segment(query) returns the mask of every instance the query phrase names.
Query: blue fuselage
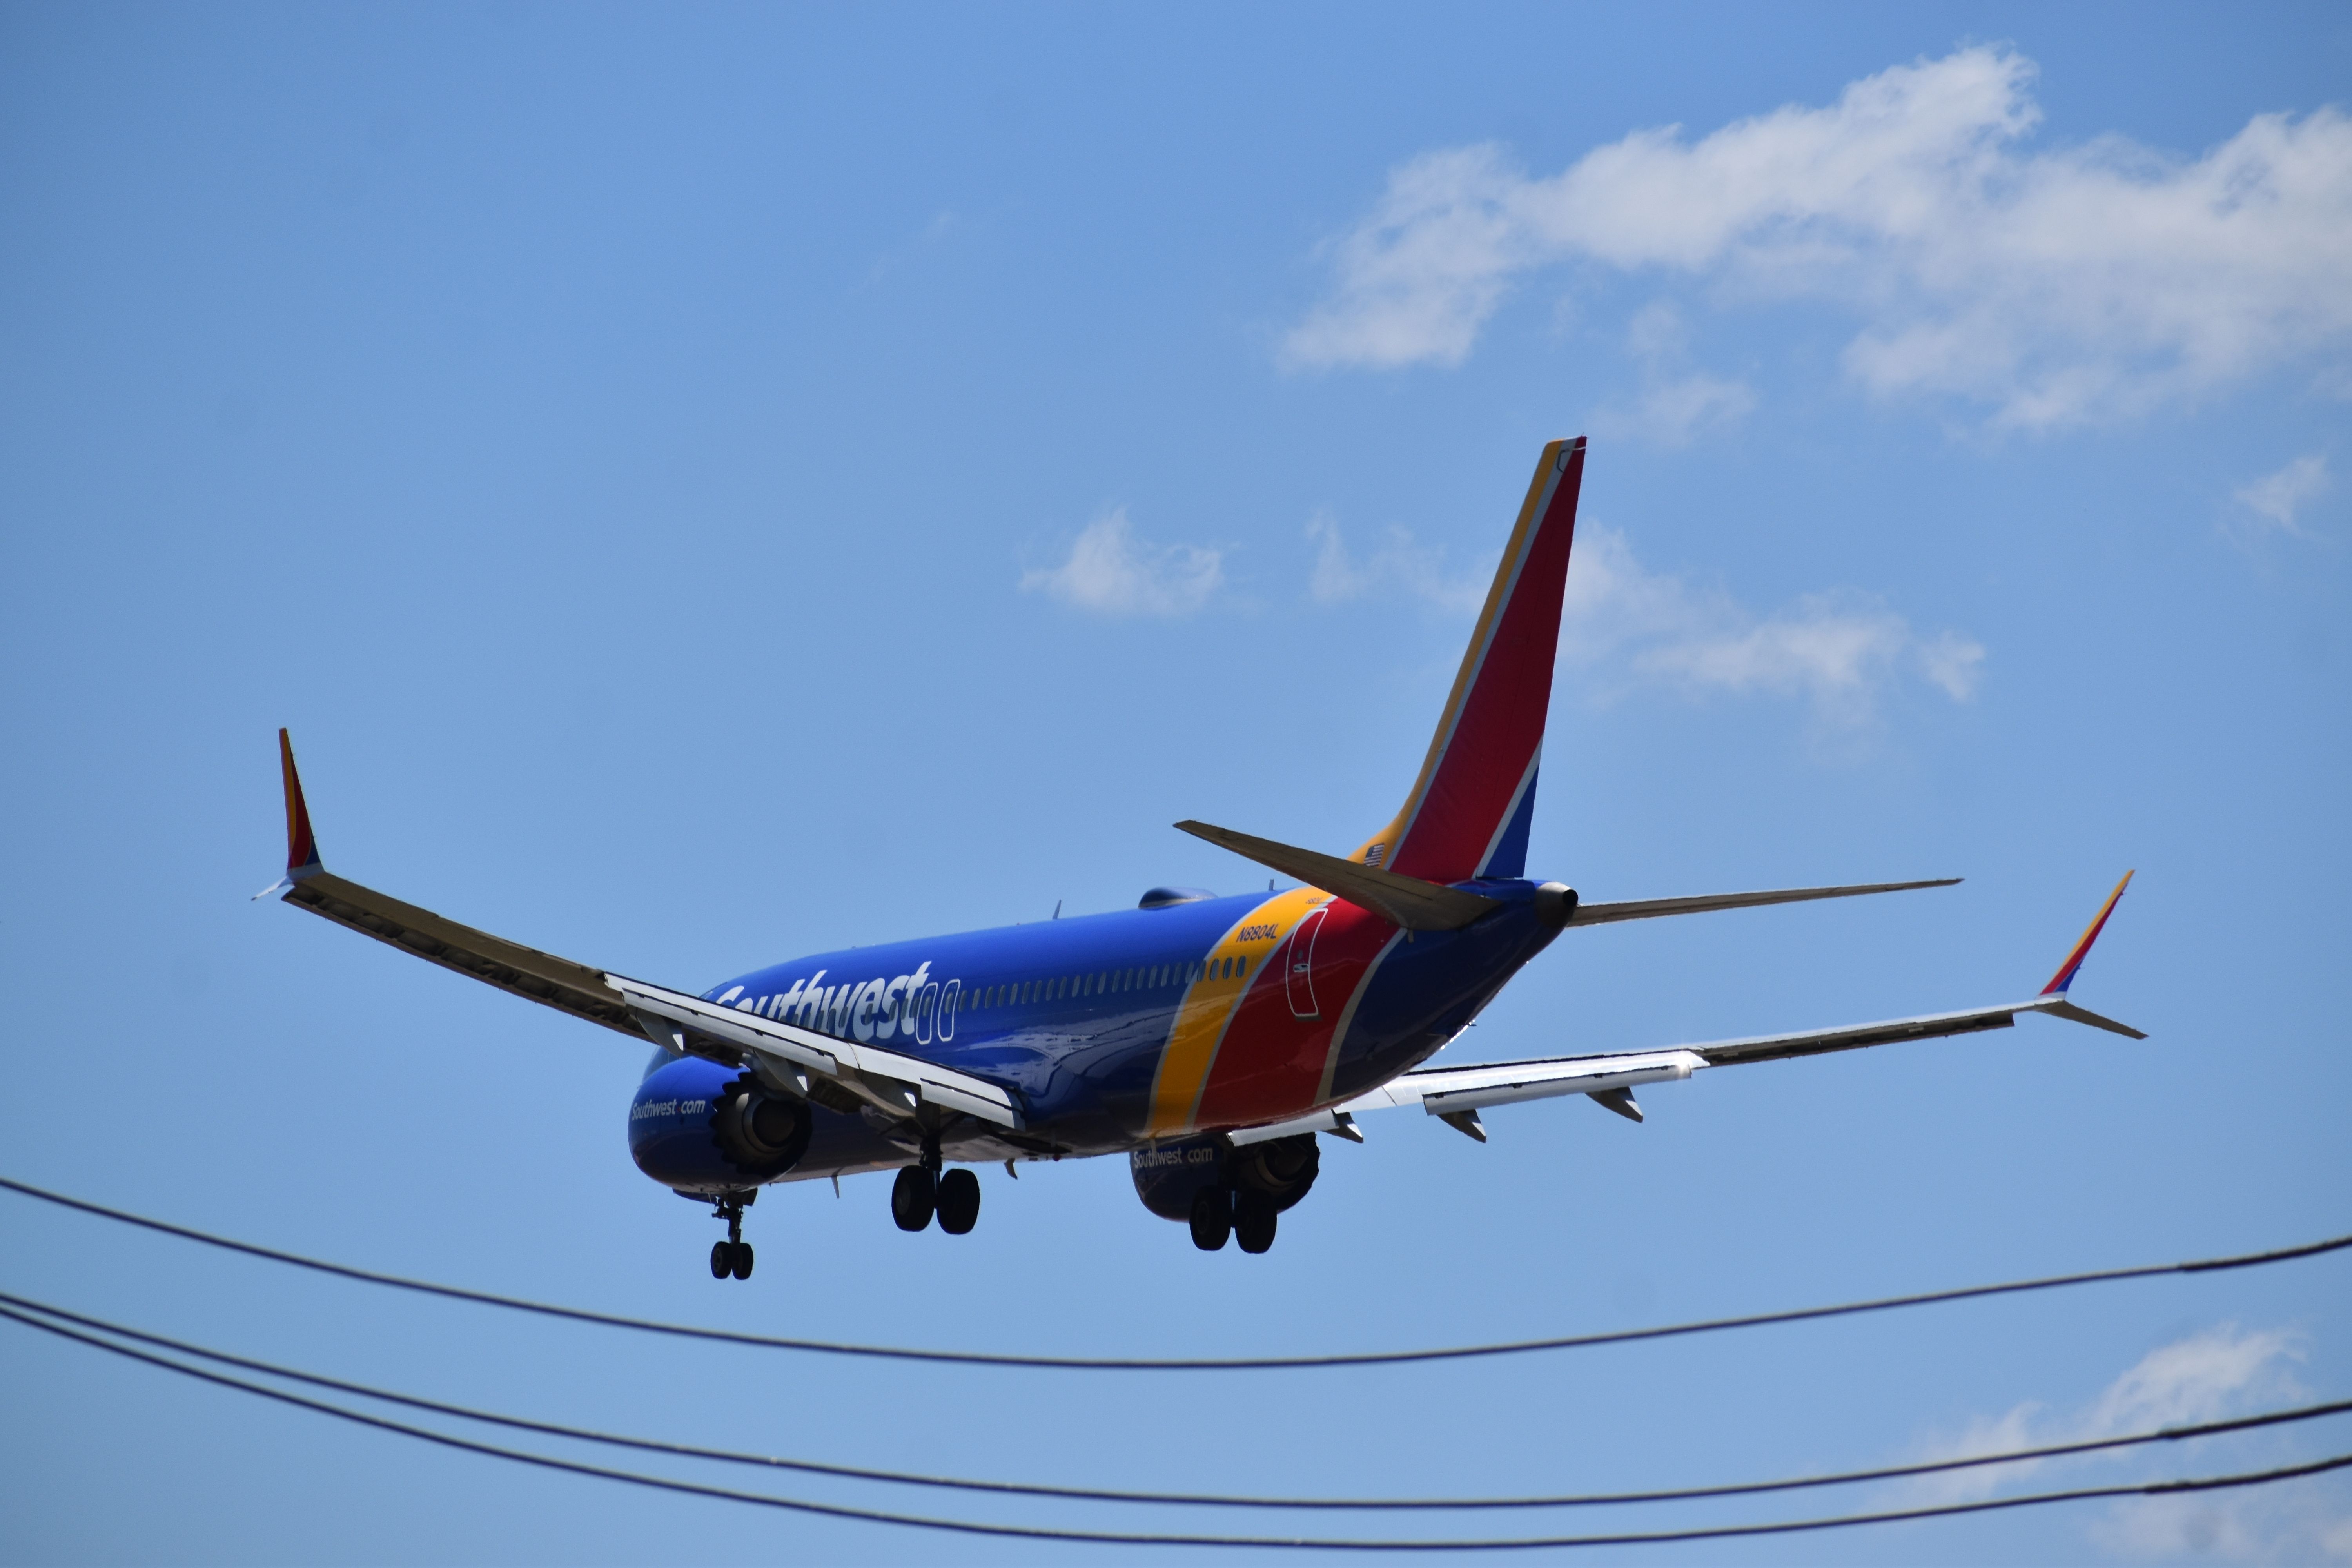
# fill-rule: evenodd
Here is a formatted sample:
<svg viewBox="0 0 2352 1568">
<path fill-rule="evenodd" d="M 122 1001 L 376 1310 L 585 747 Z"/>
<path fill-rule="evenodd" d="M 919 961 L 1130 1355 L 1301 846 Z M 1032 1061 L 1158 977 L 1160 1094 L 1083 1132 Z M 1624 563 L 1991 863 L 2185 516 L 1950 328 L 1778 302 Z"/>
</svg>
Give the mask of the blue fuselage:
<svg viewBox="0 0 2352 1568">
<path fill-rule="evenodd" d="M 736 977 L 705 993 L 705 999 L 862 1044 L 876 1044 L 1003 1085 L 1023 1111 L 1019 1134 L 973 1122 L 943 1131 L 948 1157 L 978 1160 L 1093 1155 L 1306 1114 L 1362 1092 L 1425 1059 L 1467 1025 L 1508 979 L 1557 933 L 1536 915 L 1531 881 L 1463 883 L 1504 906 L 1464 931 L 1406 933 L 1309 889 L 1215 898 L 812 955 Z M 700 1058 L 658 1056 L 631 1101 L 632 1154 L 655 1180 L 693 1193 L 900 1165 L 912 1157 L 916 1134 L 881 1117 L 820 1106 L 808 1151 L 782 1176 L 749 1177 L 711 1142 L 709 1115 L 740 1069 Z"/>
</svg>

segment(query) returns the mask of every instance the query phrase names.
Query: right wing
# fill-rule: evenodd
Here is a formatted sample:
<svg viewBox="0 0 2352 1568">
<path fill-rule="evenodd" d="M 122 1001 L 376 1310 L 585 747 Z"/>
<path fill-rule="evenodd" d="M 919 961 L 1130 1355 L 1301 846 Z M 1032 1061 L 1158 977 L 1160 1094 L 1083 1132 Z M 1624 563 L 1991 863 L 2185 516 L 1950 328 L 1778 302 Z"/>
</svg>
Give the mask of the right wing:
<svg viewBox="0 0 2352 1568">
<path fill-rule="evenodd" d="M 2128 871 L 2049 984 L 2034 998 L 2012 1004 L 1815 1030 L 1701 1043 L 1654 1050 L 1544 1058 L 1474 1066 L 1414 1069 L 1344 1103 L 1286 1121 L 1229 1133 L 1237 1145 L 1315 1131 L 1360 1141 L 1352 1122 L 1359 1113 L 1416 1104 L 1482 1142 L 1486 1137 L 1475 1113 L 1485 1107 L 1581 1093 L 1638 1122 L 1643 1117 L 1631 1092 L 1640 1085 L 1686 1079 L 1701 1068 L 1780 1059 L 2012 1026 L 2018 1015 L 2042 1013 L 2142 1040 L 2144 1032 L 2075 1005 L 2067 994 L 2075 973 L 2132 878 Z"/>
<path fill-rule="evenodd" d="M 904 1054 L 826 1036 L 551 955 L 457 922 L 324 871 L 286 730 L 280 737 L 289 833 L 289 861 L 284 878 L 256 898 L 272 896 L 408 952 L 519 995 L 669 1049 L 754 1068 L 775 1085 L 845 1110 L 868 1104 L 894 1119 L 915 1119 L 926 1104 L 1018 1130 L 1024 1119 L 1012 1095 L 999 1085 Z"/>
</svg>

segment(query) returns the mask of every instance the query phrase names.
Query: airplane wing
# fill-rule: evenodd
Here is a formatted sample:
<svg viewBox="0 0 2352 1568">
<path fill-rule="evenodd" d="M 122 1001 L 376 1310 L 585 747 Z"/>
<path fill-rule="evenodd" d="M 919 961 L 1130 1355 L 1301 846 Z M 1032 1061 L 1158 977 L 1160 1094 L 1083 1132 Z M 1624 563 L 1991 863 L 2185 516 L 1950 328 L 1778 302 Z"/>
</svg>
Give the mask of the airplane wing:
<svg viewBox="0 0 2352 1568">
<path fill-rule="evenodd" d="M 2141 1040 L 2145 1033 L 2075 1005 L 2067 994 L 2074 978 L 2132 877 L 2128 871 L 2047 986 L 2028 1001 L 1824 1029 L 1707 1042 L 1651 1050 L 1416 1069 L 1341 1104 L 1300 1118 L 1229 1133 L 1237 1146 L 1315 1131 L 1360 1142 L 1353 1119 L 1360 1113 L 1415 1104 L 1481 1142 L 1486 1138 L 1476 1111 L 1486 1107 L 1581 1093 L 1631 1121 L 1643 1120 L 1631 1091 L 1640 1085 L 1686 1079 L 1701 1068 L 1773 1060 L 2012 1026 L 2019 1014 L 2045 1014 Z"/>
<path fill-rule="evenodd" d="M 925 1103 L 1017 1130 L 1024 1121 L 1013 1097 L 1001 1086 L 898 1052 L 824 1036 L 529 948 L 437 915 L 325 871 L 320 858 L 287 731 L 279 731 L 289 833 L 289 861 L 284 878 L 255 898 L 273 896 L 390 945 L 528 999 L 669 1049 L 752 1068 L 779 1087 L 844 1110 L 867 1104 L 896 1119 L 913 1119 Z"/>
</svg>

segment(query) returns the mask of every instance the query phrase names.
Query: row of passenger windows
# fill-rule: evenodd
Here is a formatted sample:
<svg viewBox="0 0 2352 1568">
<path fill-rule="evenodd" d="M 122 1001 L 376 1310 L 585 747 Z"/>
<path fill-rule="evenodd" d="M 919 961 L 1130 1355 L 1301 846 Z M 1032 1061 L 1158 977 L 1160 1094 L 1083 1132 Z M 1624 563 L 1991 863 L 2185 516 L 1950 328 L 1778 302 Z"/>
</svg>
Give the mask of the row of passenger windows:
<svg viewBox="0 0 2352 1568">
<path fill-rule="evenodd" d="M 1161 987 L 1179 983 L 1190 984 L 1202 978 L 1204 966 L 1197 962 L 1183 965 L 1167 964 L 971 988 L 963 994 L 962 1006 L 969 1010 Z M 1238 955 L 1208 962 L 1205 977 L 1213 980 L 1240 978 L 1247 973 L 1247 959 Z"/>
</svg>

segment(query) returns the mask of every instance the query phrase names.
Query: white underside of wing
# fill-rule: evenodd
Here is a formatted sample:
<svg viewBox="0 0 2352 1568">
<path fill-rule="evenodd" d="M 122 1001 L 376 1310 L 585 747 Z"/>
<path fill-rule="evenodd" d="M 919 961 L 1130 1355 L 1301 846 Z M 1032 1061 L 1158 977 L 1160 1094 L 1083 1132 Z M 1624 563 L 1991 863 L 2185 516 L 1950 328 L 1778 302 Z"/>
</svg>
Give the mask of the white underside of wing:
<svg viewBox="0 0 2352 1568">
<path fill-rule="evenodd" d="M 664 1023 L 682 1025 L 764 1057 L 773 1071 L 817 1075 L 844 1083 L 878 1108 L 900 1116 L 912 1114 L 919 1102 L 961 1112 L 1009 1129 L 1021 1129 L 1024 1121 L 1007 1090 L 992 1083 L 895 1051 L 844 1040 L 615 974 L 606 974 L 607 983 L 621 994 L 656 1042 L 676 1049 L 684 1042 L 665 1037 Z"/>
<path fill-rule="evenodd" d="M 1419 1104 L 1431 1116 L 1457 1115 L 1492 1106 L 1576 1094 L 1602 1092 L 1684 1079 L 1709 1064 L 1690 1049 L 1672 1048 L 1658 1051 L 1528 1060 L 1469 1067 L 1414 1070 L 1349 1100 L 1304 1117 L 1230 1133 L 1231 1142 L 1239 1146 L 1311 1131 L 1339 1131 L 1360 1113 Z"/>
<path fill-rule="evenodd" d="M 1815 1030 L 1706 1042 L 1653 1050 L 1536 1059 L 1476 1066 L 1418 1068 L 1357 1097 L 1305 1116 L 1230 1133 L 1236 1146 L 1306 1132 L 1331 1132 L 1353 1138 L 1352 1118 L 1365 1112 L 1418 1104 L 1431 1116 L 1457 1117 L 1488 1107 L 1580 1093 L 1603 1095 L 1652 1083 L 1685 1079 L 1701 1069 L 2009 1027 L 2020 1013 L 2046 1013 L 2137 1039 L 2139 1031 L 2077 1007 L 2061 994 L 2046 994 L 2019 1003 Z"/>
</svg>

